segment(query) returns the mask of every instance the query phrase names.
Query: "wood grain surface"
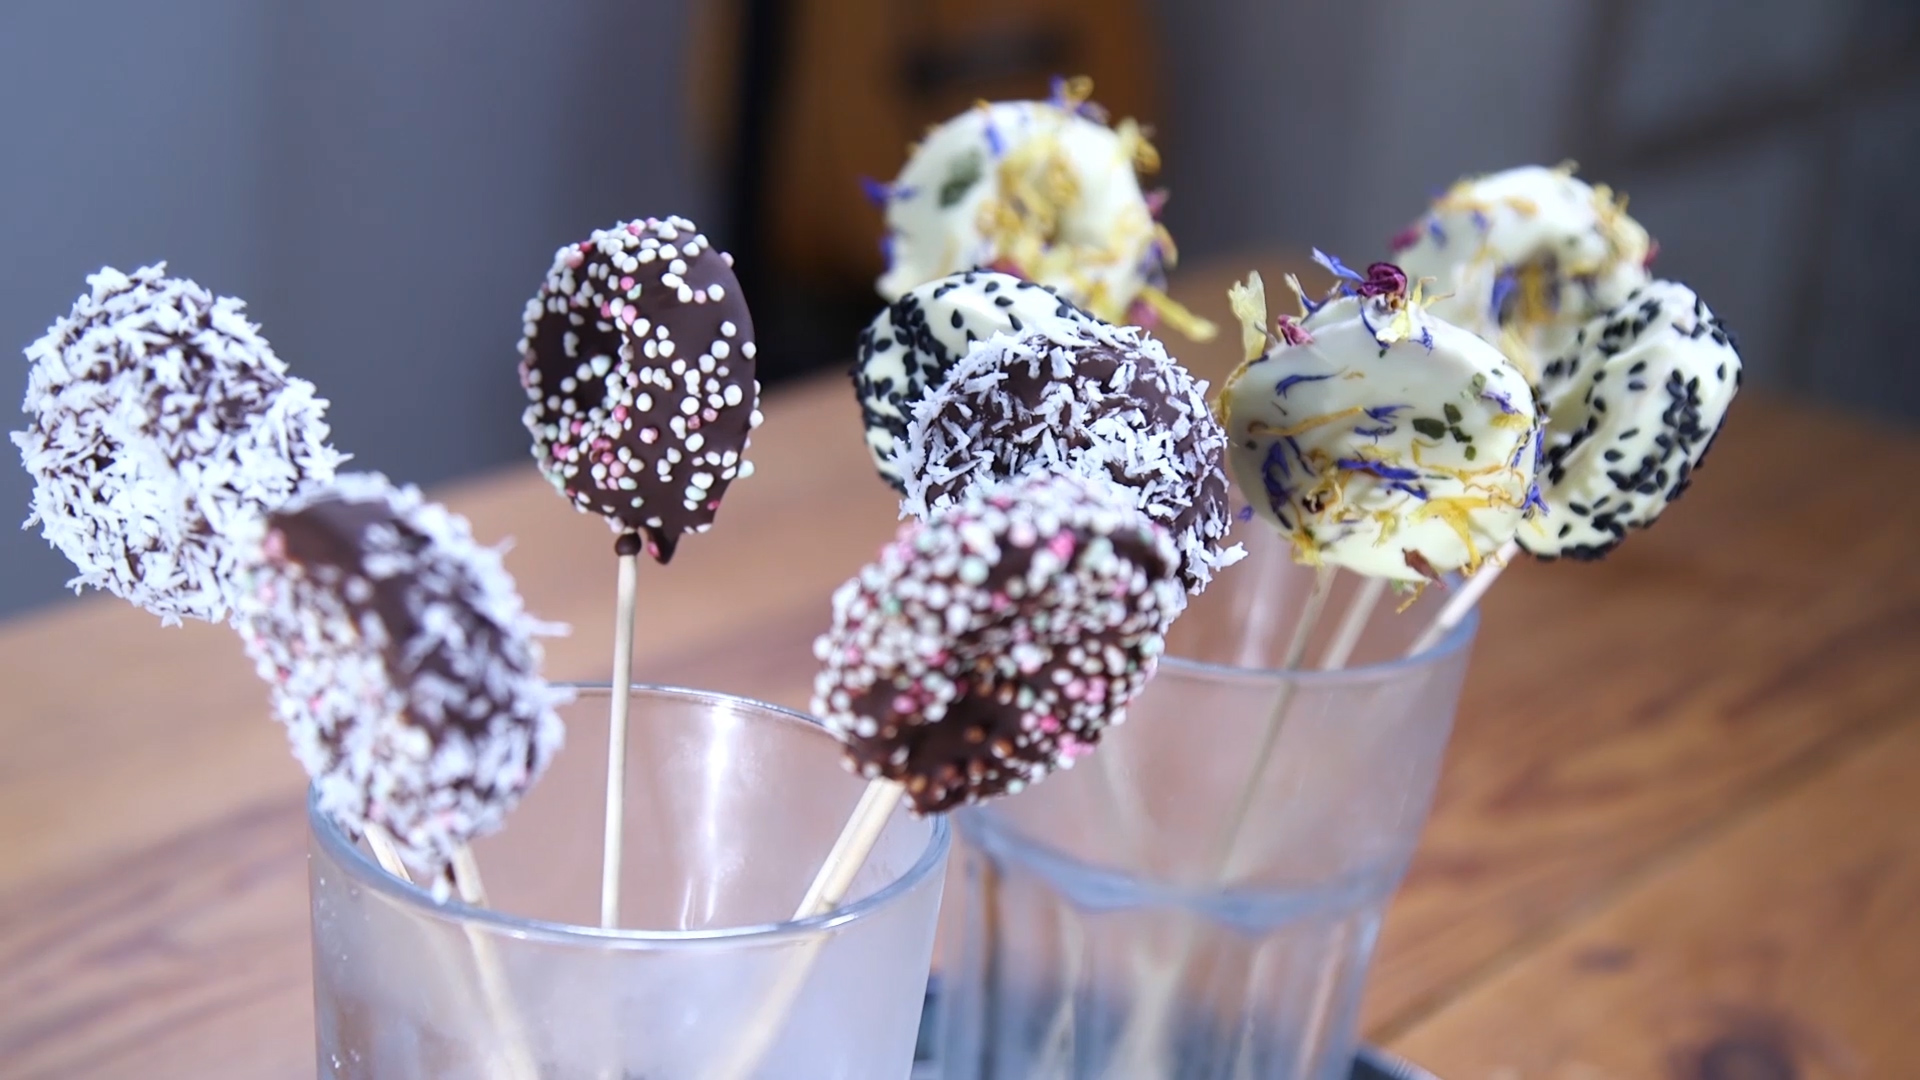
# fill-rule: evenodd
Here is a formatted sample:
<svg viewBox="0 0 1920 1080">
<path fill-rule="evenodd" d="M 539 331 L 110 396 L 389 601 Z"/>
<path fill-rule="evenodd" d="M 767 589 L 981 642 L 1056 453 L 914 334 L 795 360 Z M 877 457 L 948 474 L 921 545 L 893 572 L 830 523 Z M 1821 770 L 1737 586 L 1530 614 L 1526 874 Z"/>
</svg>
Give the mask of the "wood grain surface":
<svg viewBox="0 0 1920 1080">
<path fill-rule="evenodd" d="M 1451 1080 L 1725 1080 L 1920 1076 L 1920 782 L 1920 569 L 1912 558 L 1920 505 L 1899 492 L 1920 467 L 1920 439 L 1750 394 L 1684 503 L 1601 565 L 1521 564 L 1492 594 L 1433 821 L 1387 927 L 1367 1002 L 1366 1029 Z M 301 778 L 231 633 L 208 626 L 169 630 L 115 600 L 93 598 L 0 626 L 0 1078 L 27 1080 L 109 1077 L 290 1078 L 313 1074 Z M 754 450 L 758 474 L 733 488 L 715 532 L 688 540 L 671 568 L 643 570 L 638 675 L 802 705 L 827 596 L 894 528 L 893 500 L 868 469 L 846 383 L 830 375 L 775 394 Z M 611 632 L 611 534 L 565 507 L 526 466 L 440 491 L 487 538 L 516 538 L 508 561 L 536 613 L 575 626 L 549 649 L 556 678 L 605 677 Z M 1225 281 L 1256 259 L 1195 269 L 1183 282 L 1187 300 L 1223 321 Z M 1204 374 L 1224 371 L 1234 346 L 1175 349 Z"/>
</svg>

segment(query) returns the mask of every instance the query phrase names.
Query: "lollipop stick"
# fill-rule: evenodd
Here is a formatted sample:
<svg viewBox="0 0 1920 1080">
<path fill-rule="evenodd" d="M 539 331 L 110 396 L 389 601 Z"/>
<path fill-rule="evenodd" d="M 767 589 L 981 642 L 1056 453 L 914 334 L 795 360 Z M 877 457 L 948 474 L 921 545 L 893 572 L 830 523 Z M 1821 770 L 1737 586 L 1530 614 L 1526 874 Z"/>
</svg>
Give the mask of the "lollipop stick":
<svg viewBox="0 0 1920 1080">
<path fill-rule="evenodd" d="M 384 827 L 368 821 L 364 829 L 364 835 L 379 865 L 388 873 L 399 880 L 411 884 L 412 878 L 399 853 L 396 841 Z"/>
<path fill-rule="evenodd" d="M 470 921 L 462 920 L 473 953 L 478 980 L 499 1039 L 504 1076 L 512 1080 L 538 1080 L 539 1075 L 525 1031 L 513 1006 L 504 970 L 491 937 Z M 455 891 L 468 907 L 485 908 L 488 902 L 478 865 L 470 847 L 463 845 L 454 852 L 451 869 Z"/>
<path fill-rule="evenodd" d="M 1451 596 L 1434 619 L 1409 648 L 1406 655 L 1412 657 L 1433 647 L 1471 612 L 1486 592 L 1498 579 L 1504 570 L 1520 552 L 1518 542 L 1510 541 L 1501 547 L 1491 562 L 1463 583 L 1458 591 Z"/>
<path fill-rule="evenodd" d="M 1198 915 L 1183 912 L 1170 963 L 1161 966 L 1148 959 L 1141 966 L 1142 985 L 1112 1057 L 1118 1076 L 1171 1075 L 1167 1030 L 1181 978 L 1198 943 Z M 1249 778 L 1234 805 L 1213 857 L 1214 879 L 1224 882 L 1231 868 L 1231 860 L 1261 787 L 1261 782 L 1278 746 L 1284 719 L 1292 698 L 1294 682 L 1285 681 L 1267 721 Z M 1299 668 L 1313 632 L 1325 606 L 1336 571 L 1332 566 L 1319 567 L 1284 654 L 1280 670 L 1290 671 Z"/>
<path fill-rule="evenodd" d="M 618 560 L 617 602 L 610 716 L 609 725 L 600 918 L 601 928 L 610 929 L 618 926 L 623 846 L 626 745 L 632 682 L 632 660 L 640 537 L 628 532 L 615 541 Z"/>
<path fill-rule="evenodd" d="M 1387 588 L 1387 578 L 1367 576 L 1350 602 L 1332 639 L 1319 661 L 1318 668 L 1323 671 L 1339 670 L 1346 666 L 1375 609 Z"/>
<path fill-rule="evenodd" d="M 874 780 L 869 783 L 793 916 L 796 921 L 828 913 L 843 901 L 857 875 L 880 838 L 906 790 L 901 784 L 888 780 Z M 721 1080 L 736 1080 L 754 1074 L 779 1031 L 783 1028 L 825 939 L 824 931 L 803 939 L 790 961 L 783 966 L 757 1012 L 753 1025 L 736 1044 L 724 1067 L 711 1075 Z"/>
</svg>

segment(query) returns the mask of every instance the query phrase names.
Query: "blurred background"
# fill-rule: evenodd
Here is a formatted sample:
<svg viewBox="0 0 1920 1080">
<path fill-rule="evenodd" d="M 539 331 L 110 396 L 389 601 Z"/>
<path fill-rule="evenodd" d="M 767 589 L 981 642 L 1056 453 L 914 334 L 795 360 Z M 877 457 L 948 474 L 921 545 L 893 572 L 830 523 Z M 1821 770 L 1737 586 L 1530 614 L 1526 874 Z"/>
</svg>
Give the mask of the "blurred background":
<svg viewBox="0 0 1920 1080">
<path fill-rule="evenodd" d="M 1632 211 L 1662 243 L 1661 273 L 1691 282 L 1739 334 L 1752 378 L 1888 424 L 1920 420 L 1920 370 L 1903 327 L 1920 275 L 1920 2 L 1901 0 L 1389 0 L 1368 4 L 1273 0 L 559 0 L 514 5 L 421 0 L 6 0 L 0 33 L 0 342 L 18 351 L 68 308 L 92 269 L 169 260 L 173 271 L 245 300 L 283 357 L 331 398 L 336 441 L 363 465 L 426 484 L 526 461 L 515 361 L 521 309 L 558 246 L 624 217 L 684 212 L 737 257 L 760 325 L 761 365 L 770 384 L 847 364 L 856 330 L 877 310 L 879 215 L 860 195 L 858 176 L 891 177 L 917 133 L 979 98 L 1043 97 L 1051 73 L 1093 75 L 1099 102 L 1152 125 L 1174 196 L 1166 214 L 1187 266 L 1314 244 L 1364 262 L 1435 193 L 1463 173 L 1567 160 L 1630 194 Z M 0 527 L 0 613 L 57 601 L 69 568 L 35 534 Z M 0 468 L 0 524 L 26 513 L 27 477 Z"/>
</svg>

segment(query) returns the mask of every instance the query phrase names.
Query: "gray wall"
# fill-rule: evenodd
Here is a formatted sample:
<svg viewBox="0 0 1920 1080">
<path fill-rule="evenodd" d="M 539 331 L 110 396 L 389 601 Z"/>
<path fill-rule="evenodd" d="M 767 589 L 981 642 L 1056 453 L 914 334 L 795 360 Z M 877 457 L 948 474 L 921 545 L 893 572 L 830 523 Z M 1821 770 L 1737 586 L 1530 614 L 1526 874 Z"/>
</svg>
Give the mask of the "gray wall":
<svg viewBox="0 0 1920 1080">
<path fill-rule="evenodd" d="M 332 398 L 336 442 L 363 465 L 427 483 L 526 454 L 513 369 L 520 310 L 558 244 L 621 216 L 666 210 L 703 214 L 685 165 L 681 79 L 685 8 L 675 0 L 548 0 L 519 4 L 475 4 L 459 0 L 5 0 L 0 16 L 0 344 L 14 356 L 84 289 L 84 275 L 106 263 L 126 268 L 159 259 L 217 292 L 241 296 L 285 359 Z M 29 484 L 18 468 L 0 468 L 0 612 L 56 597 L 70 568 L 35 535 L 3 527 L 24 514 Z"/>
</svg>

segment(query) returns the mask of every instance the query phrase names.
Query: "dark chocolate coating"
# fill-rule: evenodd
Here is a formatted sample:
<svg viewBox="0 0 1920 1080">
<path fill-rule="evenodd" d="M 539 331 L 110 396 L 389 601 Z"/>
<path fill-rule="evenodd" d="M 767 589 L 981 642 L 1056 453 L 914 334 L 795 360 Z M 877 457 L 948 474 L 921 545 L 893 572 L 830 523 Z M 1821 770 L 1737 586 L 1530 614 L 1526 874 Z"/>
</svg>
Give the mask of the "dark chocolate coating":
<svg viewBox="0 0 1920 1080">
<path fill-rule="evenodd" d="M 844 740 L 855 772 L 900 782 L 917 811 L 931 813 L 1015 791 L 1092 749 L 1151 675 L 1165 626 L 1181 603 L 1169 539 L 1112 486 L 1069 476 L 1023 478 L 907 529 L 876 565 L 852 583 L 856 592 L 836 597 L 835 625 L 820 645 L 827 666 L 816 686 L 816 707 Z M 979 545 L 982 528 L 994 536 L 990 553 Z M 1059 522 L 1052 532 L 1041 531 L 1047 514 Z"/>
<path fill-rule="evenodd" d="M 646 537 L 646 550 L 661 563 L 670 561 L 681 535 L 709 527 L 728 484 L 741 473 L 749 433 L 758 420 L 752 321 L 729 257 L 713 248 L 689 221 L 672 218 L 625 223 L 560 251 L 540 293 L 528 307 L 520 377 L 530 400 L 523 420 L 533 436 L 535 457 L 551 482 L 579 508 Z"/>
</svg>

